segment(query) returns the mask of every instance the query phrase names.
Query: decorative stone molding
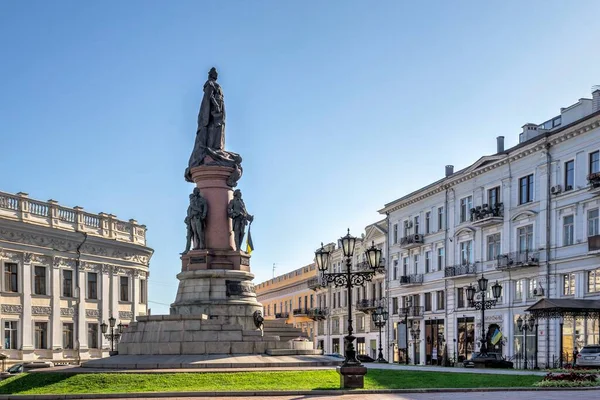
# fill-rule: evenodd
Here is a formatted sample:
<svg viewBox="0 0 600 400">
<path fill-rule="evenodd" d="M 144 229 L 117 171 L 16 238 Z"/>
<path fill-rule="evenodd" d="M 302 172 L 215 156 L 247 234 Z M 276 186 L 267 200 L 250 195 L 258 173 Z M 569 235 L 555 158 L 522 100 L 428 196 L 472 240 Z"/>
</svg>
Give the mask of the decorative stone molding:
<svg viewBox="0 0 600 400">
<path fill-rule="evenodd" d="M 0 252 L 0 259 L 6 259 L 12 261 L 17 262 L 21 260 L 21 257 L 19 253 L 18 253 L 4 250 Z"/>
<path fill-rule="evenodd" d="M 31 260 L 31 262 L 36 263 L 50 264 L 51 257 L 35 254 L 33 254 Z"/>
<path fill-rule="evenodd" d="M 62 318 L 63 317 L 71 317 L 75 315 L 76 315 L 76 311 L 74 307 L 70 307 L 66 308 L 61 308 L 60 313 Z"/>
<path fill-rule="evenodd" d="M 145 278 L 147 277 L 147 273 L 144 271 L 138 269 L 134 269 L 133 272 L 133 276 L 137 278 Z"/>
<path fill-rule="evenodd" d="M 117 275 L 124 272 L 124 269 L 120 267 L 116 266 L 111 266 L 113 275 Z"/>
<path fill-rule="evenodd" d="M 101 272 L 104 274 L 109 274 L 112 268 L 111 269 L 111 265 L 107 264 L 102 264 L 101 268 Z"/>
<path fill-rule="evenodd" d="M 99 310 L 95 309 L 86 309 L 86 318 L 98 318 L 100 317 L 100 313 Z"/>
<path fill-rule="evenodd" d="M 23 262 L 26 264 L 31 263 L 33 254 L 31 253 L 23 253 Z"/>
<path fill-rule="evenodd" d="M 51 315 L 52 313 L 52 309 L 51 307 L 43 306 L 32 306 L 32 310 L 31 311 L 32 315 Z"/>
<path fill-rule="evenodd" d="M 4 314 L 21 314 L 22 312 L 22 305 L 21 305 L 2 304 L 1 307 L 1 312 Z"/>
<path fill-rule="evenodd" d="M 133 320 L 133 313 L 129 311 L 119 311 L 119 319 Z"/>
<path fill-rule="evenodd" d="M 53 262 L 53 267 L 55 268 L 59 268 L 62 263 L 62 259 L 59 257 L 54 257 Z"/>
</svg>

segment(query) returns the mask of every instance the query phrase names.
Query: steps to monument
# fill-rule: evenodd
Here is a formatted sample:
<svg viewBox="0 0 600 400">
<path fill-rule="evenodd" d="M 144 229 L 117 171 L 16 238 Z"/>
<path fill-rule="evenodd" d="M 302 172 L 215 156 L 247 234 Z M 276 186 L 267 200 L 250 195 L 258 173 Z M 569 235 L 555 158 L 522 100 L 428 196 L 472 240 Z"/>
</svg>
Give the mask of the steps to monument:
<svg viewBox="0 0 600 400">
<path fill-rule="evenodd" d="M 268 349 L 266 355 L 277 356 L 300 355 L 322 355 L 323 353 L 322 349 Z"/>
</svg>

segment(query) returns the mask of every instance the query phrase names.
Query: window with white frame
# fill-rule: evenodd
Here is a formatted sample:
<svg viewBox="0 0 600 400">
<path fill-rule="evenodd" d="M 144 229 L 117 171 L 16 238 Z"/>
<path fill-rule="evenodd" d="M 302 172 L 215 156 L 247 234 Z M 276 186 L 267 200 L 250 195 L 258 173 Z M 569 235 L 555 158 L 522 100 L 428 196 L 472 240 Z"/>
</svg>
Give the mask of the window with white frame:
<svg viewBox="0 0 600 400">
<path fill-rule="evenodd" d="M 600 151 L 596 151 L 589 154 L 589 173 L 591 174 L 600 172 Z"/>
<path fill-rule="evenodd" d="M 48 349 L 48 322 L 34 322 L 34 345 L 35 349 Z"/>
<path fill-rule="evenodd" d="M 409 220 L 405 220 L 403 226 L 403 237 L 408 237 L 409 228 L 410 224 Z"/>
<path fill-rule="evenodd" d="M 469 197 L 462 198 L 460 201 L 460 223 L 467 222 L 465 221 L 470 220 L 470 211 L 472 207 L 472 196 L 467 196 Z"/>
<path fill-rule="evenodd" d="M 397 280 L 398 278 L 398 261 L 399 260 L 395 259 L 393 261 L 393 280 Z"/>
<path fill-rule="evenodd" d="M 74 347 L 73 332 L 74 334 L 73 327 L 73 323 L 63 323 L 63 348 L 66 349 L 73 349 Z"/>
<path fill-rule="evenodd" d="M 147 302 L 147 281 L 144 279 L 140 279 L 139 282 L 140 290 L 139 303 L 142 304 L 146 304 Z"/>
<path fill-rule="evenodd" d="M 98 274 L 93 272 L 88 272 L 87 275 L 87 298 L 90 299 L 94 299 L 92 300 L 98 299 L 98 284 L 97 280 Z"/>
<path fill-rule="evenodd" d="M 460 243 L 460 248 L 461 264 L 463 265 L 472 264 L 473 262 L 472 242 L 470 239 L 469 241 L 465 241 Z"/>
<path fill-rule="evenodd" d="M 444 310 L 445 308 L 445 293 L 442 289 L 441 291 L 437 291 L 437 310 Z"/>
<path fill-rule="evenodd" d="M 414 233 L 417 234 L 419 233 L 420 223 L 420 216 L 415 216 L 414 219 Z"/>
<path fill-rule="evenodd" d="M 62 287 L 63 291 L 62 292 L 62 296 L 68 298 L 73 297 L 73 271 L 71 270 L 63 269 L 62 272 Z"/>
<path fill-rule="evenodd" d="M 438 271 L 443 269 L 445 266 L 445 252 L 444 247 L 441 247 L 437 249 L 437 269 Z"/>
<path fill-rule="evenodd" d="M 427 273 L 432 272 L 431 261 L 431 251 L 426 251 L 425 254 L 425 272 Z"/>
<path fill-rule="evenodd" d="M 18 336 L 18 321 L 8 321 L 4 320 L 4 349 L 11 350 L 18 349 L 18 342 L 17 344 Z"/>
<path fill-rule="evenodd" d="M 501 248 L 501 234 L 497 233 L 487 236 L 487 260 L 490 261 L 496 260 L 500 254 Z"/>
<path fill-rule="evenodd" d="M 397 244 L 398 242 L 398 224 L 393 224 L 393 244 Z"/>
<path fill-rule="evenodd" d="M 575 164 L 574 160 L 570 160 L 570 161 L 565 162 L 564 167 L 565 171 L 564 172 L 564 190 L 567 191 L 572 190 L 574 186 L 574 168 Z"/>
<path fill-rule="evenodd" d="M 18 264 L 14 263 L 4 263 L 4 292 L 18 292 Z"/>
<path fill-rule="evenodd" d="M 533 250 L 533 225 L 529 225 L 522 227 L 518 228 L 517 232 L 518 240 L 518 251 L 522 253 Z"/>
<path fill-rule="evenodd" d="M 588 210 L 587 215 L 587 223 L 588 237 L 593 236 L 599 235 L 600 234 L 599 223 L 599 209 L 595 209 L 591 210 Z"/>
<path fill-rule="evenodd" d="M 417 274 L 418 272 L 419 256 L 420 255 L 416 254 L 413 256 L 414 262 L 414 272 L 412 273 Z"/>
<path fill-rule="evenodd" d="M 407 276 L 409 273 L 409 259 L 408 257 L 404 257 L 403 260 L 403 276 Z"/>
<path fill-rule="evenodd" d="M 514 301 L 517 302 L 521 302 L 523 298 L 523 280 L 517 280 L 515 283 L 515 296 Z"/>
<path fill-rule="evenodd" d="M 93 349 L 98 349 L 99 347 L 99 337 L 98 324 L 96 323 L 89 323 L 88 326 L 88 348 Z"/>
<path fill-rule="evenodd" d="M 46 286 L 46 274 L 47 268 L 42 266 L 34 266 L 34 294 L 39 295 L 47 295 Z"/>
<path fill-rule="evenodd" d="M 587 279 L 588 287 L 587 289 L 588 293 L 600 292 L 600 268 L 598 268 L 594 270 L 587 271 Z"/>
<path fill-rule="evenodd" d="M 529 281 L 529 286 L 527 296 L 528 298 L 532 298 L 536 295 L 537 291 L 537 278 L 530 278 Z"/>
<path fill-rule="evenodd" d="M 573 245 L 574 243 L 574 216 L 572 215 L 568 215 L 563 217 L 563 246 Z"/>
<path fill-rule="evenodd" d="M 438 224 L 437 226 L 438 230 L 442 230 L 445 228 L 444 211 L 444 207 L 439 207 L 437 211 L 438 211 L 438 216 L 437 214 L 438 220 Z"/>
<path fill-rule="evenodd" d="M 457 288 L 456 295 L 457 304 L 457 308 L 464 308 L 465 306 L 465 297 L 464 288 Z"/>
<path fill-rule="evenodd" d="M 120 301 L 127 302 L 129 301 L 129 281 L 128 277 L 124 276 L 120 276 L 120 298 L 119 296 Z"/>
<path fill-rule="evenodd" d="M 431 231 L 431 212 L 429 211 L 428 210 L 425 214 L 425 234 L 429 234 Z"/>
<path fill-rule="evenodd" d="M 569 274 L 563 274 L 563 291 L 562 295 L 565 296 L 573 296 L 575 293 L 575 276 L 574 272 Z"/>
<path fill-rule="evenodd" d="M 493 207 L 499 203 L 500 203 L 500 188 L 499 186 L 488 190 L 488 203 L 489 207 Z"/>
<path fill-rule="evenodd" d="M 529 176 L 523 177 L 519 179 L 519 203 L 520 205 L 528 203 L 533 201 L 534 195 L 533 197 L 534 183 L 534 175 L 530 174 Z"/>
</svg>

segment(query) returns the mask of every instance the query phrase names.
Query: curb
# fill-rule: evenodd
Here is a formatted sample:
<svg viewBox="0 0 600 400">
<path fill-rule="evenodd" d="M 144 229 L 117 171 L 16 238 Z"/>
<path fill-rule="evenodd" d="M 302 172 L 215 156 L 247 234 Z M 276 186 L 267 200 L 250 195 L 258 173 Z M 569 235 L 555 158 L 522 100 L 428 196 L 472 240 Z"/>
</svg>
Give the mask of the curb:
<svg viewBox="0 0 600 400">
<path fill-rule="evenodd" d="M 506 388 L 499 387 L 495 388 L 441 388 L 419 389 L 388 389 L 358 390 L 339 389 L 292 391 L 224 391 L 196 392 L 146 392 L 124 393 L 84 394 L 38 395 L 0 395 L 0 400 L 63 400 L 86 399 L 113 399 L 136 398 L 156 398 L 175 397 L 179 398 L 190 397 L 239 397 L 243 396 L 250 397 L 287 396 L 336 396 L 350 394 L 394 394 L 429 393 L 450 393 L 483 392 L 552 391 L 579 391 L 600 390 L 600 387 L 560 387 L 556 388 L 542 387 L 514 387 Z"/>
</svg>

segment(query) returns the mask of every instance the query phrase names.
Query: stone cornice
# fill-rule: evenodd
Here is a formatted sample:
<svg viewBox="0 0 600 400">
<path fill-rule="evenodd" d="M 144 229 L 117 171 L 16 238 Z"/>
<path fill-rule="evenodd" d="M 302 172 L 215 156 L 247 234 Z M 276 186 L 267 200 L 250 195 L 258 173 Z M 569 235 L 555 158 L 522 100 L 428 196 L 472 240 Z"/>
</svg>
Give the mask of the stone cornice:
<svg viewBox="0 0 600 400">
<path fill-rule="evenodd" d="M 510 154 L 504 155 L 504 157 L 491 162 L 479 168 L 471 170 L 471 167 L 480 162 L 480 160 L 468 167 L 458 172 L 430 187 L 426 187 L 416 191 L 412 196 L 400 199 L 389 204 L 378 212 L 382 214 L 389 214 L 410 205 L 425 199 L 484 173 L 488 172 L 509 163 L 523 158 L 535 153 L 545 150 L 547 145 L 553 146 L 557 144 L 578 136 L 600 127 L 600 116 L 596 116 L 580 123 L 572 126 L 567 129 L 548 135 L 540 135 L 539 139 L 516 149 Z"/>
</svg>

